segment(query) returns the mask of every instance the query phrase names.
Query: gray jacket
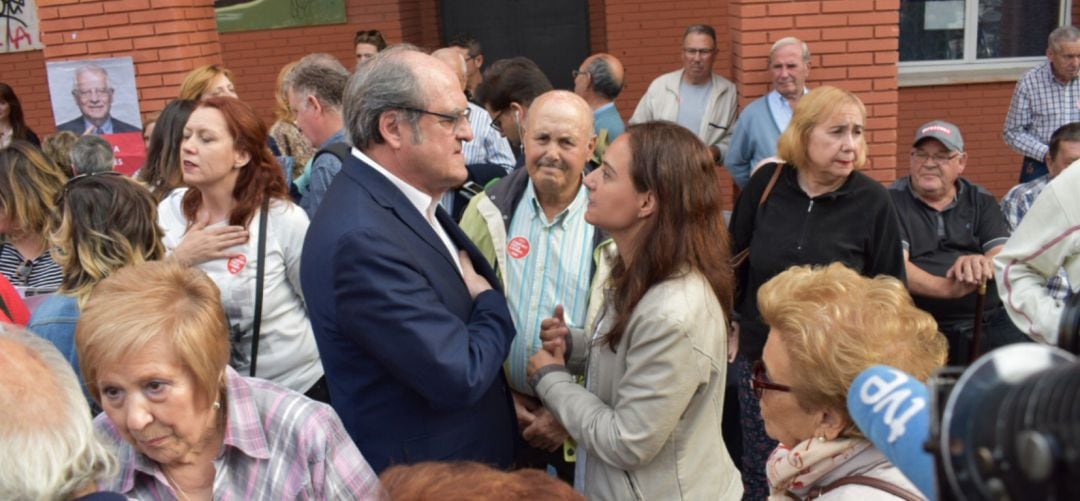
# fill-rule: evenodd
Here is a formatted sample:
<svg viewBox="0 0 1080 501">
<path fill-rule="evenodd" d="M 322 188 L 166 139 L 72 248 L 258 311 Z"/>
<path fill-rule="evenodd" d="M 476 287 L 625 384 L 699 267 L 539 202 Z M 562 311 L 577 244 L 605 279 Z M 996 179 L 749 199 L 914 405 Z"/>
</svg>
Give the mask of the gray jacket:
<svg viewBox="0 0 1080 501">
<path fill-rule="evenodd" d="M 721 433 L 721 424 L 727 364 L 726 321 L 721 306 L 702 275 L 693 271 L 652 286 L 636 307 L 616 352 L 594 340 L 591 332 L 574 332 L 571 365 L 587 349 L 586 378 L 589 390 L 577 384 L 569 372 L 554 372 L 544 375 L 536 385 L 538 395 L 587 454 L 585 466 L 585 494 L 589 499 L 602 500 L 740 499 L 743 490 L 740 476 L 727 452 Z M 590 330 L 605 332 L 613 324 L 615 312 L 607 305 L 601 319 Z"/>
</svg>

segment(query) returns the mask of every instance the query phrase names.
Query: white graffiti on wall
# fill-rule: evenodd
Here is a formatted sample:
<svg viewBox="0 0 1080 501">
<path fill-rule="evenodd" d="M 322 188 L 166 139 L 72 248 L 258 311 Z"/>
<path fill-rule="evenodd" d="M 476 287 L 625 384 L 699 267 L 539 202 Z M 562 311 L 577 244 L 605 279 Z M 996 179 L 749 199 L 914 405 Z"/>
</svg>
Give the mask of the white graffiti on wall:
<svg viewBox="0 0 1080 501">
<path fill-rule="evenodd" d="M 0 0 L 0 33 L 2 37 L 0 41 L 0 52 L 15 52 L 42 49 L 36 0 Z"/>
</svg>

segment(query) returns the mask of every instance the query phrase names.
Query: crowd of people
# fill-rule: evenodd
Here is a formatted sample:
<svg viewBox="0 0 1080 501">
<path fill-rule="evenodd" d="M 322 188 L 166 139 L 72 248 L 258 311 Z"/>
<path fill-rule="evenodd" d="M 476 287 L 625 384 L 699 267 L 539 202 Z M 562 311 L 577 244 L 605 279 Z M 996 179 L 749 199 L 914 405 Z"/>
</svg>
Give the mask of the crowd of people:
<svg viewBox="0 0 1080 501">
<path fill-rule="evenodd" d="M 945 117 L 920 126 L 911 137 L 910 174 L 888 187 L 865 175 L 867 109 L 856 94 L 833 86 L 808 87 L 812 47 L 793 36 L 776 40 L 768 57 L 772 90 L 739 112 L 734 84 L 713 71 L 717 35 L 709 25 L 692 25 L 682 37 L 682 68 L 655 78 L 626 124 L 613 103 L 623 88 L 624 68 L 612 54 L 592 54 L 573 71 L 574 89 L 556 91 L 538 65 L 523 56 L 485 63 L 479 41 L 465 35 L 430 53 L 407 43 L 391 45 L 374 29 L 356 32 L 354 71 L 329 54 L 311 54 L 282 68 L 275 83 L 275 123 L 269 126 L 235 92 L 235 74 L 217 64 L 193 70 L 161 112 L 146 122 L 147 161 L 133 178 L 117 173 L 107 135 L 128 125 L 84 119 L 41 141 L 27 125 L 13 88 L 0 82 L 0 235 L 0 410 L 0 499 L 583 499 L 926 499 L 855 425 L 844 404 L 853 381 L 866 368 L 886 364 L 924 380 L 944 364 L 963 365 L 1006 343 L 1056 341 L 1056 320 L 1079 278 L 1075 247 L 1080 175 L 1067 167 L 1080 158 L 1080 115 L 1044 112 L 1080 86 L 1080 30 L 1067 25 L 1050 33 L 1046 60 L 1018 82 L 1003 138 L 1026 155 L 1020 184 L 1001 201 L 961 176 L 967 160 L 962 132 Z M 722 208 L 720 167 L 729 169 L 740 191 L 730 215 Z M 111 94 L 106 73 L 91 68 L 76 74 Z"/>
</svg>

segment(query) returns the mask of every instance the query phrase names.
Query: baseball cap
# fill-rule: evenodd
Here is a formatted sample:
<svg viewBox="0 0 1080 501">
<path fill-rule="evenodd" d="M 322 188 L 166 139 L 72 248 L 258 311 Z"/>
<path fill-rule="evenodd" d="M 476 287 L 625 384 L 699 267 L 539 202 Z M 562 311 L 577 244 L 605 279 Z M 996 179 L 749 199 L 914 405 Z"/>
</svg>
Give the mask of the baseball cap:
<svg viewBox="0 0 1080 501">
<path fill-rule="evenodd" d="M 931 138 L 938 140 L 948 149 L 955 152 L 964 152 L 964 143 L 959 128 L 955 125 L 951 123 L 939 120 L 935 120 L 927 123 L 921 126 L 917 129 L 913 146 L 917 144 L 924 139 Z"/>
</svg>

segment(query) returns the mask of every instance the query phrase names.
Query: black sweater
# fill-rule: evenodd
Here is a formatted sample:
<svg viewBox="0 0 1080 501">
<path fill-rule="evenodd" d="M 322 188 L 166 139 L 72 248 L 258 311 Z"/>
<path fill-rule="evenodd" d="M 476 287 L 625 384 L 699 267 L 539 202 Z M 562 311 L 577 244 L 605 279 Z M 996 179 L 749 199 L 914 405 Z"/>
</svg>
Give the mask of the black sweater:
<svg viewBox="0 0 1080 501">
<path fill-rule="evenodd" d="M 768 164 L 757 170 L 737 201 L 730 225 L 734 253 L 750 247 L 749 261 L 737 274 L 738 288 L 734 307 L 740 318 L 740 354 L 751 361 L 760 359 L 769 328 L 761 322 L 757 301 L 757 293 L 760 286 L 789 267 L 799 265 L 823 265 L 840 262 L 865 276 L 890 275 L 905 281 L 905 264 L 902 251 L 899 222 L 887 189 L 878 182 L 856 171 L 835 191 L 811 198 L 798 185 L 796 169 L 786 165 L 764 205 L 758 208 L 758 201 L 778 164 Z"/>
</svg>

